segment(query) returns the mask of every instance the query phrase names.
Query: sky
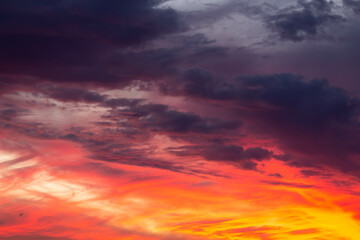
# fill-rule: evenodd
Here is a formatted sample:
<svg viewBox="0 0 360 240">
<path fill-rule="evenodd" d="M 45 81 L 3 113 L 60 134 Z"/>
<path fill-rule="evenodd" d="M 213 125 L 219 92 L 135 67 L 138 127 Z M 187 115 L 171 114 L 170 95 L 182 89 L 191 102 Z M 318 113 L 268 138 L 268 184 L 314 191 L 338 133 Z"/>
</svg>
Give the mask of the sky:
<svg viewBox="0 0 360 240">
<path fill-rule="evenodd" d="M 360 0 L 354 0 L 105 0 L 0 0 L 0 240 L 279 240 L 359 240 L 360 234 Z"/>
</svg>

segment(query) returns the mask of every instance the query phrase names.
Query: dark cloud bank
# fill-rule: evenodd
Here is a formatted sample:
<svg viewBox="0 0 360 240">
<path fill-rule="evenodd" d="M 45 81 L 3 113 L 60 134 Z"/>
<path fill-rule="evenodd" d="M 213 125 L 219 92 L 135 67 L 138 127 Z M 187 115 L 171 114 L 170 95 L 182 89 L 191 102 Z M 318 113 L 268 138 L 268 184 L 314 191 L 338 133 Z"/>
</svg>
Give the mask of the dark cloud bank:
<svg viewBox="0 0 360 240">
<path fill-rule="evenodd" d="M 42 78 L 52 81 L 62 81 L 85 82 L 98 81 L 107 82 L 118 81 L 127 77 L 109 70 L 104 61 L 108 56 L 120 50 L 124 50 L 129 47 L 135 47 L 166 34 L 176 32 L 184 29 L 177 12 L 169 8 L 157 8 L 158 4 L 162 2 L 157 0 L 121 1 L 82 0 L 78 1 L 65 0 L 51 1 L 32 0 L 28 1 L 21 0 L 9 1 L 0 1 L 0 12 L 1 16 L 0 29 L 0 40 L 1 62 L 0 73 L 7 74 L 28 75 Z"/>
<path fill-rule="evenodd" d="M 62 102 L 79 102 L 97 105 L 109 109 L 102 122 L 93 123 L 102 130 L 101 136 L 94 136 L 78 129 L 70 129 L 68 133 L 61 133 L 37 123 L 25 124 L 15 119 L 24 111 L 14 106 L 5 106 L 0 115 L 2 128 L 11 129 L 31 137 L 76 141 L 93 152 L 93 157 L 107 161 L 119 161 L 179 170 L 179 166 L 165 162 L 155 162 L 145 157 L 150 150 L 135 148 L 134 142 L 146 139 L 151 135 L 160 133 L 192 145 L 181 149 L 168 149 L 169 152 L 178 156 L 197 155 L 211 161 L 236 162 L 244 169 L 256 169 L 256 162 L 271 158 L 272 152 L 261 147 L 245 148 L 226 140 L 244 123 L 254 135 L 272 138 L 289 157 L 276 157 L 292 166 L 329 166 L 347 172 L 359 171 L 360 152 L 359 99 L 351 96 L 345 90 L 332 86 L 324 79 L 307 80 L 302 76 L 290 73 L 261 75 L 256 74 L 225 77 L 202 67 L 195 67 L 211 61 L 217 62 L 230 51 L 226 46 L 216 46 L 203 35 L 182 36 L 178 47 L 151 48 L 146 44 L 171 34 L 180 33 L 189 29 L 183 24 L 181 14 L 170 8 L 160 8 L 161 1 L 150 0 L 128 1 L 78 1 L 2 0 L 0 4 L 0 61 L 1 87 L 9 87 L 10 79 L 20 84 L 15 87 L 30 85 L 31 90 Z M 328 27 L 344 21 L 344 17 L 335 13 L 333 2 L 324 0 L 302 1 L 298 0 L 292 7 L 281 9 L 274 14 L 265 16 L 262 12 L 254 12 L 263 16 L 265 27 L 282 41 L 299 42 L 322 39 Z M 96 87 L 119 88 L 130 84 L 134 80 L 153 81 L 162 94 L 183 97 L 206 104 L 211 103 L 233 112 L 234 119 L 219 119 L 203 117 L 196 113 L 179 111 L 164 104 L 146 103 L 140 99 L 111 98 L 96 91 Z M 342 2 L 355 13 L 359 13 L 359 1 L 345 0 Z M 43 84 L 44 80 L 52 84 Z"/>
<path fill-rule="evenodd" d="M 344 18 L 331 12 L 334 4 L 332 1 L 320 0 L 307 1 L 303 0 L 298 0 L 296 6 L 280 10 L 277 14 L 270 16 L 265 20 L 266 26 L 272 30 L 283 40 L 288 40 L 296 42 L 308 39 L 316 39 L 322 33 L 323 29 L 329 25 L 345 20 Z"/>
<path fill-rule="evenodd" d="M 239 117 L 250 119 L 257 130 L 263 134 L 277 138 L 284 150 L 295 152 L 306 159 L 307 163 L 320 164 L 328 164 L 346 171 L 350 171 L 358 168 L 358 159 L 360 152 L 360 130 L 359 126 L 360 100 L 352 97 L 342 89 L 330 86 L 326 79 L 317 79 L 306 81 L 302 76 L 291 74 L 259 75 L 243 76 L 236 77 L 229 82 L 208 71 L 201 69 L 192 69 L 187 71 L 172 84 L 162 85 L 161 90 L 168 94 L 175 94 L 189 96 L 206 100 L 215 100 L 229 106 L 238 106 Z"/>
</svg>

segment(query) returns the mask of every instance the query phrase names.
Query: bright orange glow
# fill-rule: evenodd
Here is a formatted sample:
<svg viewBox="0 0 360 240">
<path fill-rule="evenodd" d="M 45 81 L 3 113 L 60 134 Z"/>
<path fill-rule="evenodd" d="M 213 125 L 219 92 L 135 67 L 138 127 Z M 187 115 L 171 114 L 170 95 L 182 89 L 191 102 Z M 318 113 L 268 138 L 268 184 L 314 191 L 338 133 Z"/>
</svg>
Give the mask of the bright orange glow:
<svg viewBox="0 0 360 240">
<path fill-rule="evenodd" d="M 5 151 L 1 152 L 2 171 L 1 176 L 1 220 L 7 219 L 6 223 L 0 226 L 1 236 L 40 234 L 48 236 L 82 240 L 95 239 L 247 239 L 360 239 L 360 228 L 358 216 L 360 197 L 354 194 L 359 186 L 355 185 L 346 190 L 336 188 L 325 179 L 318 177 L 301 177 L 297 169 L 286 166 L 275 160 L 267 162 L 263 169 L 270 172 L 274 169 L 283 171 L 283 178 L 275 178 L 260 172 L 241 170 L 227 165 L 217 166 L 223 175 L 231 173 L 231 178 L 216 176 L 202 177 L 145 167 L 96 162 L 88 159 L 83 151 L 67 142 L 57 141 L 49 143 L 38 143 L 44 154 L 28 156 Z M 86 168 L 91 163 L 98 167 Z M 345 176 L 338 174 L 337 177 L 344 180 Z"/>
</svg>

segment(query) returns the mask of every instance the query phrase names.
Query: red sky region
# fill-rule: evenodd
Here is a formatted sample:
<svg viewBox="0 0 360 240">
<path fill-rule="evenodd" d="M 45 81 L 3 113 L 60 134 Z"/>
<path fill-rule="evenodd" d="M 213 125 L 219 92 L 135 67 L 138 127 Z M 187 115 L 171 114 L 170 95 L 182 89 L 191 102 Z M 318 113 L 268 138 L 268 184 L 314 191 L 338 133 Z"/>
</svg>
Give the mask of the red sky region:
<svg viewBox="0 0 360 240">
<path fill-rule="evenodd" d="M 207 0 L 132 1 L 68 0 L 47 1 L 33 0 L 0 1 L 0 202 L 0 240 L 217 240 L 360 240 L 360 143 L 359 26 L 360 2 L 356 0 L 256 1 L 231 0 L 227 1 Z"/>
<path fill-rule="evenodd" d="M 334 172 L 331 179 L 324 177 L 305 177 L 300 174 L 298 169 L 286 166 L 277 160 L 271 160 L 262 167 L 263 172 L 248 171 L 221 164 L 213 164 L 212 169 L 222 169 L 216 172 L 223 176 L 198 176 L 145 167 L 100 162 L 88 159 L 85 152 L 74 144 L 56 140 L 57 141 L 34 141 L 36 154 L 28 154 L 23 151 L 3 151 L 1 162 L 2 167 L 1 226 L 1 235 L 3 239 L 42 239 L 78 239 L 178 239 L 341 239 L 354 239 L 360 235 L 358 220 L 359 203 L 358 186 L 334 187 L 333 181 L 350 181 L 346 176 Z M 281 179 L 266 175 L 276 169 L 284 174 Z"/>
</svg>

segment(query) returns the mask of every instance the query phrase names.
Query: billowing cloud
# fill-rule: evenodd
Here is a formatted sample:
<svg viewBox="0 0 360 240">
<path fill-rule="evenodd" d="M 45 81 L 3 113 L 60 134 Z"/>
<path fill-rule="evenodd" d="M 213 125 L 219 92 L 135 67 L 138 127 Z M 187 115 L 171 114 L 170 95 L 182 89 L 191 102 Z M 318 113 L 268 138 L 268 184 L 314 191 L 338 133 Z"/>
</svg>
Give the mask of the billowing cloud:
<svg viewBox="0 0 360 240">
<path fill-rule="evenodd" d="M 353 170 L 357 164 L 350 159 L 359 154 L 356 144 L 359 140 L 359 100 L 350 96 L 342 89 L 330 86 L 325 79 L 316 79 L 306 82 L 302 76 L 290 74 L 266 75 L 241 76 L 229 81 L 203 69 L 191 69 L 186 72 L 175 84 L 165 88 L 164 93 L 171 91 L 177 94 L 206 99 L 212 99 L 234 104 L 240 107 L 239 112 L 245 117 L 257 123 L 257 128 L 265 133 L 278 138 L 285 149 L 292 150 L 304 156 L 312 155 L 320 163 L 327 163 L 345 170 Z"/>
<path fill-rule="evenodd" d="M 104 68 L 104 60 L 109 54 L 128 47 L 139 45 L 169 33 L 180 31 L 183 27 L 179 17 L 175 10 L 168 8 L 159 8 L 160 1 L 109 1 L 105 2 L 96 0 L 88 1 L 40 1 L 35 0 L 26 2 L 20 1 L 4 1 L 0 2 L 2 19 L 1 26 L 1 47 L 2 56 L 0 60 L 2 66 L 0 70 L 1 74 L 26 75 L 56 81 L 95 81 L 99 82 L 118 81 L 122 80 L 119 76 Z"/>
<path fill-rule="evenodd" d="M 232 145 L 226 145 L 219 143 L 215 144 L 211 144 L 203 146 L 194 146 L 173 148 L 169 148 L 168 151 L 171 153 L 181 157 L 192 156 L 201 156 L 207 160 L 216 161 L 233 164 L 238 167 L 249 170 L 257 170 L 257 161 L 261 161 L 266 160 L 271 158 L 272 152 L 266 149 L 260 148 L 260 147 L 244 149 L 242 146 Z"/>
<path fill-rule="evenodd" d="M 351 8 L 356 14 L 360 14 L 360 2 L 356 0 L 343 0 L 343 3 L 347 6 Z"/>
<path fill-rule="evenodd" d="M 267 27 L 273 31 L 283 40 L 289 40 L 294 42 L 318 38 L 324 28 L 329 24 L 335 23 L 344 19 L 340 16 L 332 13 L 332 8 L 333 2 L 325 0 L 313 0 L 309 2 L 307 1 L 299 0 L 296 6 L 280 10 L 277 14 L 267 18 L 266 23 Z"/>
</svg>

